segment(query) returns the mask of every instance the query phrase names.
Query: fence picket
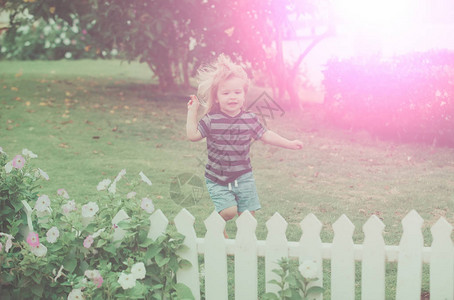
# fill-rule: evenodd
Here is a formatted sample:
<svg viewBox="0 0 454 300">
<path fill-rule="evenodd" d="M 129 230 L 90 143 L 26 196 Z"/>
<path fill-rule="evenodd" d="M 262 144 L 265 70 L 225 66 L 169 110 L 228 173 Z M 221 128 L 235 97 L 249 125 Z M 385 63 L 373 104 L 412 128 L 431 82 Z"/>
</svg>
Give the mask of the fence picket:
<svg viewBox="0 0 454 300">
<path fill-rule="evenodd" d="M 363 244 L 362 263 L 362 294 L 361 299 L 366 300 L 381 300 L 385 299 L 385 243 L 383 237 L 383 231 L 385 226 L 381 220 L 373 214 L 363 226 L 363 231 L 365 235 L 365 239 Z"/>
<path fill-rule="evenodd" d="M 257 271 L 257 241 L 255 233 L 257 222 L 256 220 L 249 211 L 245 211 L 240 215 L 236 221 L 237 227 L 237 233 L 235 243 L 235 299 L 258 299 Z"/>
<path fill-rule="evenodd" d="M 331 297 L 335 300 L 355 299 L 355 267 L 353 249 L 354 246 L 352 237 L 354 230 L 354 226 L 350 220 L 343 214 L 333 225 L 334 237 L 332 245 L 331 266 L 332 277 L 331 286 Z"/>
<path fill-rule="evenodd" d="M 278 268 L 277 261 L 284 257 L 298 258 L 302 264 L 305 260 L 316 260 L 319 265 L 319 281 L 314 284 L 321 287 L 323 280 L 322 259 L 331 260 L 331 299 L 355 299 L 355 260 L 361 261 L 361 299 L 385 300 L 385 261 L 398 263 L 395 300 L 419 300 L 421 295 L 422 263 L 430 264 L 430 287 L 431 299 L 454 299 L 454 245 L 451 238 L 453 227 L 442 217 L 431 229 L 433 240 L 431 247 L 424 247 L 422 231 L 423 220 L 414 209 L 402 220 L 403 232 L 399 246 L 385 245 L 383 235 L 385 226 L 377 216 L 371 216 L 363 226 L 365 238 L 363 245 L 355 245 L 352 238 L 355 227 L 344 214 L 333 224 L 334 238 L 332 243 L 321 243 L 320 234 L 323 225 L 314 214 L 309 214 L 300 224 L 303 233 L 299 242 L 288 241 L 286 235 L 287 223 L 278 212 L 266 222 L 268 233 L 266 241 L 257 241 L 255 233 L 258 221 L 248 212 L 243 213 L 237 220 L 237 230 L 236 240 L 224 239 L 225 220 L 215 211 L 204 221 L 207 231 L 204 238 L 197 238 L 194 228 L 194 217 L 184 208 L 175 218 L 175 225 L 178 231 L 186 237 L 184 242 L 188 249 L 180 252 L 180 256 L 190 261 L 193 266 L 177 271 L 177 281 L 186 284 L 191 290 L 197 300 L 201 298 L 198 254 L 204 255 L 205 265 L 200 267 L 205 279 L 205 300 L 229 300 L 228 281 L 227 255 L 235 255 L 235 299 L 241 300 L 258 299 L 257 257 L 265 257 L 265 270 L 266 292 L 277 292 L 280 288 L 267 282 L 273 279 L 278 279 L 271 270 Z M 149 233 L 149 238 L 157 238 L 166 231 L 168 220 L 159 209 L 150 218 L 151 227 Z M 121 210 L 114 218 L 113 223 L 130 218 Z M 323 294 L 314 299 L 323 300 Z"/>
<path fill-rule="evenodd" d="M 396 300 L 413 300 L 420 299 L 421 295 L 422 265 L 422 260 L 423 238 L 421 230 L 423 224 L 423 220 L 416 211 L 413 210 L 408 213 L 402 221 L 403 229 L 403 234 L 399 246 L 399 252 L 397 280 Z"/>
<path fill-rule="evenodd" d="M 179 252 L 180 257 L 187 260 L 191 263 L 191 267 L 179 269 L 176 274 L 178 282 L 185 284 L 190 288 L 196 300 L 200 300 L 200 284 L 198 262 L 197 240 L 196 233 L 193 226 L 194 226 L 195 219 L 187 210 L 183 208 L 177 216 L 175 217 L 174 221 L 178 232 L 185 236 L 184 243 L 187 248 Z"/>
<path fill-rule="evenodd" d="M 155 240 L 160 236 L 164 234 L 167 228 L 169 221 L 160 209 L 158 209 L 151 215 L 149 219 L 150 221 L 150 229 L 148 234 L 148 238 Z"/>
<path fill-rule="evenodd" d="M 268 232 L 266 240 L 265 267 L 266 292 L 272 292 L 276 293 L 279 289 L 277 285 L 268 283 L 269 281 L 274 279 L 278 281 L 280 277 L 271 270 L 279 269 L 278 260 L 284 258 L 288 258 L 288 251 L 287 242 L 286 231 L 288 224 L 285 220 L 280 214 L 276 212 L 266 223 L 267 230 Z"/>
<path fill-rule="evenodd" d="M 431 299 L 453 299 L 454 291 L 453 287 L 454 277 L 454 257 L 453 259 L 454 250 L 453 243 L 450 236 L 452 232 L 453 228 L 444 218 L 440 218 L 436 224 L 432 226 L 431 231 L 433 238 L 430 262 L 430 295 Z"/>
<path fill-rule="evenodd" d="M 115 225 L 121 222 L 129 219 L 129 217 L 126 212 L 122 209 L 119 210 L 117 214 L 113 217 L 112 222 L 112 224 L 114 227 L 113 241 L 119 241 L 123 240 L 124 236 L 125 236 L 126 232 L 125 230 Z"/>
<path fill-rule="evenodd" d="M 223 233 L 225 226 L 225 222 L 221 216 L 214 210 L 213 213 L 206 219 L 204 223 L 207 230 L 204 243 L 205 249 L 205 295 L 207 300 L 228 300 L 227 269 L 227 259 L 225 239 Z"/>
<path fill-rule="evenodd" d="M 314 260 L 317 262 L 318 272 L 317 276 L 319 280 L 312 282 L 310 286 L 314 285 L 322 287 L 323 285 L 323 271 L 322 248 L 322 243 L 320 237 L 320 233 L 323 225 L 314 214 L 311 213 L 306 216 L 300 224 L 303 233 L 299 242 L 300 246 L 300 255 L 299 259 L 300 263 L 304 262 L 306 260 Z M 318 295 L 312 299 L 317 299 L 315 300 L 323 299 L 323 295 Z"/>
</svg>

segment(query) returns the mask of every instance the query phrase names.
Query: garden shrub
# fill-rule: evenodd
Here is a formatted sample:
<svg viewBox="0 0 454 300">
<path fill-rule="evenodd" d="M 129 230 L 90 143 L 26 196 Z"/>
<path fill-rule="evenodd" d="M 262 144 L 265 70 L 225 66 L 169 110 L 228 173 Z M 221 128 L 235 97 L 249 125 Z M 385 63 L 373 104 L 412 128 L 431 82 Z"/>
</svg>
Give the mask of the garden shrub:
<svg viewBox="0 0 454 300">
<path fill-rule="evenodd" d="M 35 22 L 31 16 L 24 16 L 21 20 L 20 25 L 11 27 L 10 32 L 3 34 L 0 40 L 0 58 L 7 59 L 32 60 L 40 59 L 43 60 L 78 59 L 86 58 L 88 59 L 101 57 L 108 58 L 116 57 L 119 52 L 115 49 L 109 52 L 99 50 L 94 46 L 95 42 L 91 36 L 87 34 L 93 24 L 88 24 L 86 28 L 81 27 L 78 19 L 74 15 L 71 24 L 59 18 L 49 19 L 47 23 L 43 18 Z"/>
<path fill-rule="evenodd" d="M 446 50 L 413 53 L 385 59 L 374 56 L 365 58 L 333 59 L 329 61 L 324 72 L 326 93 L 325 100 L 328 121 L 345 128 L 363 129 L 381 137 L 397 139 L 402 141 L 435 142 L 440 144 L 454 146 L 454 53 Z"/>
<path fill-rule="evenodd" d="M 65 189 L 59 189 L 53 197 L 38 193 L 40 180 L 49 180 L 49 176 L 41 169 L 33 167 L 31 160 L 38 156 L 26 149 L 11 160 L 0 146 L 0 267 L 0 294 L 2 299 L 177 299 L 193 299 L 191 291 L 185 285 L 176 283 L 176 273 L 179 268 L 186 266 L 190 263 L 180 258 L 177 253 L 183 249 L 183 236 L 173 231 L 168 231 L 155 240 L 147 238 L 150 227 L 149 217 L 154 210 L 153 201 L 147 197 L 140 198 L 135 191 L 140 183 L 152 184 L 142 171 L 136 179 L 124 184 L 132 190 L 125 195 L 119 194 L 118 182 L 127 180 L 126 170 L 122 170 L 114 180 L 104 179 L 97 186 L 100 196 L 82 205 L 71 199 Z M 118 219 L 113 218 L 120 212 L 123 217 Z"/>
</svg>

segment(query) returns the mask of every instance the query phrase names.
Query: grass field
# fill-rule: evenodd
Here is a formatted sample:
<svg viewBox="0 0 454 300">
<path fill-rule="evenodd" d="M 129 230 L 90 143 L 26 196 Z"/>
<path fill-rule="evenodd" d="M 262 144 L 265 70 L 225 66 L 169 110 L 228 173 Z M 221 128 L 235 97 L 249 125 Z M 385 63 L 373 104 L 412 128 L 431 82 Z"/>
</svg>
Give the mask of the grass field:
<svg viewBox="0 0 454 300">
<path fill-rule="evenodd" d="M 121 63 L 117 61 L 75 61 L 39 62 L 0 62 L 0 145 L 11 158 L 26 148 L 39 155 L 34 164 L 49 174 L 51 180 L 43 184 L 42 193 L 54 196 L 58 188 L 65 188 L 74 200 L 85 203 L 97 194 L 96 186 L 102 179 L 115 177 L 124 167 L 132 178 L 142 171 L 152 180 L 153 186 L 145 191 L 171 221 L 182 207 L 172 200 L 170 193 L 172 182 L 182 173 L 194 174 L 202 180 L 206 158 L 204 142 L 192 143 L 185 138 L 185 126 L 187 94 L 174 91 L 163 93 L 149 85 L 152 80 L 150 71 L 145 65 Z M 426 220 L 423 227 L 426 247 L 431 244 L 430 227 L 442 216 L 454 224 L 454 149 L 432 147 L 427 145 L 401 144 L 377 140 L 364 132 L 349 132 L 333 129 L 326 125 L 321 108 L 311 105 L 301 112 L 286 111 L 283 116 L 277 115 L 267 121 L 267 127 L 289 138 L 298 138 L 306 144 L 302 151 L 285 150 L 255 142 L 252 147 L 252 161 L 262 208 L 256 215 L 258 240 L 266 237 L 265 222 L 277 211 L 288 221 L 288 240 L 299 240 L 301 233 L 299 223 L 309 213 L 314 213 L 324 225 L 322 232 L 322 242 L 332 242 L 332 224 L 345 213 L 355 225 L 354 241 L 359 244 L 363 241 L 362 226 L 372 213 L 381 218 L 386 226 L 384 235 L 386 244 L 398 245 L 401 233 L 401 219 L 413 208 Z M 206 191 L 195 205 L 186 207 L 196 218 L 196 232 L 202 238 L 206 230 L 202 221 L 214 210 Z M 264 90 L 255 87 L 248 99 L 252 102 Z M 235 222 L 228 222 L 227 229 L 231 238 L 235 237 Z M 424 288 L 429 288 L 425 277 Z M 388 293 L 393 294 L 391 286 Z"/>
</svg>

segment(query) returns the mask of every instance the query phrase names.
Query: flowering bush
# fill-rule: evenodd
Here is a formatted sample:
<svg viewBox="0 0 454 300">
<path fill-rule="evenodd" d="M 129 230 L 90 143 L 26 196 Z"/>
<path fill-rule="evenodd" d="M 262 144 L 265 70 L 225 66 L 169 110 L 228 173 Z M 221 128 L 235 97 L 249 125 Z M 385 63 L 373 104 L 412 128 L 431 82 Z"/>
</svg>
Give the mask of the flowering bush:
<svg viewBox="0 0 454 300">
<path fill-rule="evenodd" d="M 125 196 L 117 192 L 117 184 L 126 177 L 126 170 L 122 170 L 114 180 L 106 179 L 101 181 L 97 187 L 100 197 L 83 204 L 71 199 L 65 189 L 59 189 L 54 196 L 37 193 L 37 182 L 42 179 L 49 180 L 49 176 L 38 168 L 33 168 L 30 160 L 38 156 L 25 148 L 22 153 L 9 160 L 7 154 L 0 147 L 0 230 L 0 290 L 3 299 L 171 299 L 181 298 L 192 299 L 192 294 L 186 286 L 176 283 L 175 274 L 178 269 L 188 263 L 175 253 L 182 248 L 183 235 L 167 232 L 155 240 L 147 238 L 150 225 L 149 218 L 154 209 L 151 199 L 147 197 L 140 199 L 133 190 Z M 134 190 L 141 183 L 151 185 L 151 181 L 141 172 L 137 179 L 127 183 Z"/>
<path fill-rule="evenodd" d="M 277 295 L 271 292 L 264 294 L 264 300 L 291 299 L 300 299 L 302 300 L 311 299 L 320 294 L 325 290 L 322 287 L 314 285 L 314 282 L 318 280 L 317 275 L 318 270 L 317 263 L 312 260 L 303 261 L 300 265 L 296 260 L 290 260 L 286 258 L 283 258 L 277 262 L 281 268 L 273 270 L 273 272 L 280 276 L 280 281 L 272 280 L 269 282 L 276 285 L 280 288 Z"/>
<path fill-rule="evenodd" d="M 109 52 L 98 50 L 94 45 L 93 39 L 87 32 L 93 24 L 89 23 L 86 28 L 82 27 L 77 17 L 72 15 L 72 24 L 58 18 L 48 20 L 48 23 L 42 19 L 34 22 L 32 17 L 25 15 L 21 20 L 21 26 L 10 28 L 15 32 L 4 36 L 0 41 L 0 58 L 13 59 L 45 59 L 49 60 L 62 59 L 74 59 L 104 57 L 116 57 L 119 51 L 115 49 Z"/>
<path fill-rule="evenodd" d="M 454 52 L 449 50 L 432 50 L 425 52 L 417 52 L 396 56 L 385 60 L 379 57 L 373 56 L 361 59 L 355 58 L 342 60 L 334 59 L 329 61 L 324 72 L 326 120 L 340 126 L 348 128 L 366 130 L 380 137 L 396 139 L 403 141 L 415 141 L 429 143 L 436 143 L 440 145 L 454 146 L 454 85 L 452 84 L 454 76 Z"/>
</svg>

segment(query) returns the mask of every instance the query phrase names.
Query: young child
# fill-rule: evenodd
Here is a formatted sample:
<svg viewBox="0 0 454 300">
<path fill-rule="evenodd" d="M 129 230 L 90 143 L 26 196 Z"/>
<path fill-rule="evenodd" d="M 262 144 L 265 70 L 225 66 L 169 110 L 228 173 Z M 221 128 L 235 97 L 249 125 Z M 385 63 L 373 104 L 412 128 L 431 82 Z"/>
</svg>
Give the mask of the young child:
<svg viewBox="0 0 454 300">
<path fill-rule="evenodd" d="M 254 215 L 255 211 L 261 208 L 258 197 L 252 171 L 249 154 L 252 139 L 259 140 L 269 144 L 289 149 L 302 149 L 303 143 L 298 140 L 289 140 L 266 128 L 260 123 L 256 115 L 251 112 L 244 111 L 245 97 L 249 83 L 248 76 L 242 67 L 234 63 L 222 53 L 214 64 L 203 67 L 198 70 L 199 87 L 197 92 L 202 101 L 192 94 L 188 104 L 188 109 L 186 129 L 188 138 L 192 141 L 198 141 L 207 138 L 208 161 L 205 172 L 206 184 L 211 198 L 214 203 L 216 211 L 227 221 L 247 210 Z M 201 120 L 197 122 L 197 115 L 200 104 L 205 107 L 205 113 Z"/>
</svg>

